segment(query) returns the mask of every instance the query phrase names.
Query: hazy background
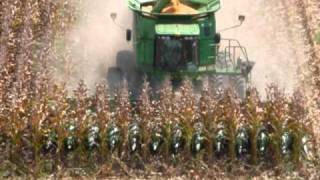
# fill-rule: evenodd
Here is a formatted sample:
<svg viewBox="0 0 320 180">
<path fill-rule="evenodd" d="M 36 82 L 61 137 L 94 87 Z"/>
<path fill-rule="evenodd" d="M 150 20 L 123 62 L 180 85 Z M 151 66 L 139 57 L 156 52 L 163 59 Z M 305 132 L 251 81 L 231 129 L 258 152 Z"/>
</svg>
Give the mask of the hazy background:
<svg viewBox="0 0 320 180">
<path fill-rule="evenodd" d="M 94 0 L 84 4 L 82 15 L 78 24 L 74 30 L 70 35 L 72 50 L 73 63 L 76 65 L 75 69 L 72 75 L 72 80 L 71 85 L 75 86 L 80 79 L 84 80 L 90 89 L 94 89 L 94 85 L 102 80 L 106 79 L 108 68 L 111 67 L 116 66 L 116 60 L 118 52 L 122 50 L 131 50 L 132 46 L 130 42 L 126 42 L 126 34 L 125 29 L 132 27 L 132 15 L 127 6 L 125 0 L 115 1 L 117 0 Z M 117 14 L 116 25 L 112 20 L 110 16 L 111 12 L 116 12 Z"/>
<path fill-rule="evenodd" d="M 287 13 L 291 13 L 284 9 L 286 5 L 280 1 L 268 0 L 270 1 L 258 0 L 240 0 L 236 1 L 232 0 L 221 0 L 222 8 L 217 14 L 218 26 L 218 30 L 231 25 L 237 24 L 237 16 L 240 14 L 247 16 L 244 23 L 241 27 L 222 33 L 222 37 L 228 37 L 238 39 L 242 45 L 246 47 L 250 59 L 256 63 L 252 73 L 252 84 L 258 88 L 261 93 L 264 93 L 266 85 L 273 82 L 278 84 L 281 88 L 285 88 L 288 92 L 292 92 L 294 87 L 298 86 L 299 77 L 297 76 L 298 68 L 307 58 L 305 56 L 303 41 L 303 36 L 297 32 L 295 32 L 295 28 L 292 22 L 295 17 Z"/>
<path fill-rule="evenodd" d="M 238 14 L 246 15 L 246 20 L 242 26 L 222 33 L 222 37 L 238 39 L 247 49 L 250 59 L 256 62 L 255 66 L 252 73 L 252 84 L 258 88 L 263 93 L 265 88 L 268 83 L 275 82 L 281 87 L 285 88 L 290 92 L 298 84 L 297 75 L 298 66 L 303 63 L 304 57 L 303 45 L 300 35 L 294 32 L 294 28 L 291 23 L 289 18 L 290 14 L 286 14 L 281 10 L 285 5 L 278 1 L 272 0 L 267 2 L 263 0 L 221 0 L 222 8 L 217 14 L 217 18 L 218 30 L 238 24 Z M 131 50 L 132 44 L 125 41 L 125 29 L 132 27 L 132 15 L 126 4 L 126 0 L 93 0 L 83 6 L 83 16 L 80 21 L 77 28 L 71 33 L 72 44 L 73 48 L 72 55 L 76 65 L 76 71 L 72 82 L 76 82 L 80 79 L 84 79 L 91 89 L 95 83 L 106 78 L 108 68 L 116 65 L 116 59 L 118 51 L 127 50 Z M 118 16 L 116 21 L 118 25 L 114 24 L 110 16 L 111 12 L 116 12 Z"/>
</svg>

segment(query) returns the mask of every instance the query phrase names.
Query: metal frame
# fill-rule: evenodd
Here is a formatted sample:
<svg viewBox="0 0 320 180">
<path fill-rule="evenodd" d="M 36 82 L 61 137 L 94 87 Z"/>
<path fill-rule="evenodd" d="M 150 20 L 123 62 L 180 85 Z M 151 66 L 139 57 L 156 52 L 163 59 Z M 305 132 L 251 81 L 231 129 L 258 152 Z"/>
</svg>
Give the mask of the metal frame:
<svg viewBox="0 0 320 180">
<path fill-rule="evenodd" d="M 214 57 L 216 60 L 221 57 L 218 56 L 220 55 L 222 51 L 224 56 L 223 56 L 225 64 L 225 68 L 229 70 L 228 63 L 229 65 L 228 60 L 233 65 L 233 69 L 235 70 L 240 68 L 239 59 L 243 60 L 248 63 L 250 63 L 247 52 L 245 47 L 241 46 L 240 42 L 238 40 L 234 39 L 221 39 L 221 42 L 218 44 L 211 44 L 211 47 L 214 47 L 214 51 L 216 52 L 216 57 Z M 221 51 L 218 50 L 222 48 L 220 47 L 223 47 L 223 50 Z M 240 53 L 240 57 L 236 55 Z M 226 41 L 226 45 L 224 45 L 225 43 Z"/>
</svg>

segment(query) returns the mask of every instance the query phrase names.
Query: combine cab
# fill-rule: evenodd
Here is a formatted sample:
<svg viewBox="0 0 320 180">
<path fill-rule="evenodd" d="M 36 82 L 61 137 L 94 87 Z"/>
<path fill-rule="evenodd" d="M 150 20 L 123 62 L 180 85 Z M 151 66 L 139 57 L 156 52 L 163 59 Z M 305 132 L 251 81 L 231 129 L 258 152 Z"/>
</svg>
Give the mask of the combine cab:
<svg viewBox="0 0 320 180">
<path fill-rule="evenodd" d="M 185 76 L 191 77 L 193 79 L 200 79 L 208 75 L 217 85 L 217 87 L 226 86 L 233 86 L 242 98 L 244 96 L 245 88 L 249 80 L 250 73 L 253 66 L 253 62 L 249 61 L 246 50 L 237 40 L 231 39 L 222 39 L 216 29 L 216 25 L 215 12 L 220 9 L 220 0 L 128 0 L 128 6 L 133 11 L 134 21 L 133 30 L 127 30 L 127 40 L 130 41 L 133 36 L 133 41 L 137 69 L 150 77 L 154 77 L 161 79 L 168 74 L 175 79 L 180 79 Z M 240 23 L 244 20 L 244 16 L 239 16 Z"/>
</svg>

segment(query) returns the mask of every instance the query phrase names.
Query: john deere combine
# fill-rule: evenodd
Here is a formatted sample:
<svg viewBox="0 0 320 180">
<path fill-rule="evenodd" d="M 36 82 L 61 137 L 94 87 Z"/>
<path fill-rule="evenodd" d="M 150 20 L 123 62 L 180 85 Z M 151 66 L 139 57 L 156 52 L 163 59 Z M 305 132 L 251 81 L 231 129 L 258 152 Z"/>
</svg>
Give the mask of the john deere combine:
<svg viewBox="0 0 320 180">
<path fill-rule="evenodd" d="M 216 29 L 216 23 L 215 14 L 220 8 L 220 0 L 128 0 L 128 6 L 133 12 L 134 19 L 133 30 L 127 30 L 127 41 L 131 40 L 131 34 L 133 31 L 133 42 L 137 69 L 150 77 L 154 77 L 161 79 L 168 74 L 175 79 L 180 79 L 185 76 L 191 77 L 193 79 L 200 79 L 205 76 L 214 77 L 213 80 L 218 86 L 225 85 L 234 85 L 240 96 L 244 96 L 244 91 L 246 84 L 249 80 L 250 73 L 253 66 L 253 62 L 249 61 L 246 50 L 237 40 L 231 39 L 222 39 Z M 244 16 L 239 16 L 240 23 L 244 22 Z"/>
</svg>

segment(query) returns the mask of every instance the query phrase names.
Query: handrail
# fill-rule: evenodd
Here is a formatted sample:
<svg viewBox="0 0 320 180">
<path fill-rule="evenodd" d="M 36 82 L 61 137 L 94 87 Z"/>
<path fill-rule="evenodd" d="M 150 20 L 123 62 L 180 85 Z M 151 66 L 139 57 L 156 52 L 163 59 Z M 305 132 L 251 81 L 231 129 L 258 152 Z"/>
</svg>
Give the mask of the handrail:
<svg viewBox="0 0 320 180">
<path fill-rule="evenodd" d="M 245 47 L 241 46 L 240 42 L 236 39 L 221 39 L 221 42 L 218 44 L 212 44 L 209 46 L 214 47 L 214 48 L 216 59 L 220 58 L 221 61 L 223 61 L 222 67 L 226 69 L 231 66 L 234 70 L 235 69 L 239 68 L 241 64 L 239 64 L 238 60 L 240 57 L 244 58 L 243 60 L 247 62 L 249 62 L 249 60 L 247 52 Z M 222 60 L 220 56 L 221 55 L 219 52 L 219 48 L 223 48 L 220 52 L 222 52 L 224 55 Z"/>
<path fill-rule="evenodd" d="M 224 38 L 220 40 L 223 41 L 228 41 L 230 46 L 231 44 L 231 42 L 235 42 L 237 45 L 236 46 L 240 48 L 242 52 L 246 59 L 247 61 L 249 59 L 248 56 L 246 49 L 247 48 L 245 48 L 240 44 L 239 40 L 235 39 L 228 38 Z"/>
</svg>

